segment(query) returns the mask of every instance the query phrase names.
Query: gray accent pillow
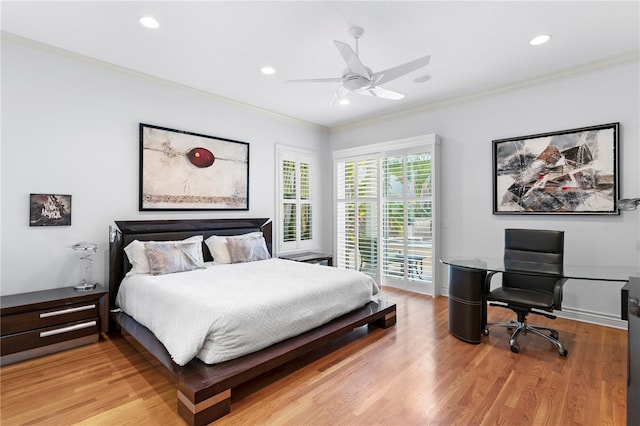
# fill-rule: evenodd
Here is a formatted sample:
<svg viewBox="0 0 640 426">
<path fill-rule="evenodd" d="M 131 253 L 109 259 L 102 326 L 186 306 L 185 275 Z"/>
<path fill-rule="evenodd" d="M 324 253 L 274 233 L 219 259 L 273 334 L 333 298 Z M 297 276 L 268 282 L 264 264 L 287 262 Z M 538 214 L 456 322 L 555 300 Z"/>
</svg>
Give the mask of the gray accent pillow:
<svg viewBox="0 0 640 426">
<path fill-rule="evenodd" d="M 212 235 L 204 241 L 209 249 L 215 263 L 218 264 L 227 264 L 232 263 L 230 257 L 227 241 L 230 239 L 243 239 L 256 238 L 263 239 L 263 233 L 259 231 L 244 234 L 229 236 L 224 236 Z"/>
<path fill-rule="evenodd" d="M 149 242 L 144 244 L 150 272 L 153 275 L 158 275 L 202 269 L 204 266 L 201 244 L 200 242 L 193 242 L 191 243 L 177 242 L 173 244 Z"/>
<path fill-rule="evenodd" d="M 229 238 L 227 241 L 227 246 L 229 251 L 230 259 L 232 263 L 250 262 L 253 261 L 269 259 L 270 257 L 264 238 L 238 239 L 233 239 Z"/>
</svg>

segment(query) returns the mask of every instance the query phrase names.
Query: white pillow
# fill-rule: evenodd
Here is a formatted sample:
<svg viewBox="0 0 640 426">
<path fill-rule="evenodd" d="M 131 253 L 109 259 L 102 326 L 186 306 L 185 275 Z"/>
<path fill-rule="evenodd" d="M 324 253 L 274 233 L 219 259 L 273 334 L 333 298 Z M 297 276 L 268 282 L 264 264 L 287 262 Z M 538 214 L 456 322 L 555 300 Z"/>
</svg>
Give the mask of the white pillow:
<svg viewBox="0 0 640 426">
<path fill-rule="evenodd" d="M 144 244 L 148 242 L 152 242 L 162 244 L 168 244 L 202 242 L 203 238 L 202 235 L 198 235 L 179 241 L 148 241 L 142 242 L 138 240 L 134 240 L 124 248 L 124 250 L 133 268 L 126 275 L 141 274 L 148 274 L 151 272 Z M 203 258 L 201 245 L 200 244 L 199 254 L 200 258 Z"/>
<path fill-rule="evenodd" d="M 233 236 L 224 236 L 212 235 L 204 241 L 209 249 L 213 259 L 216 264 L 227 264 L 232 263 L 231 260 L 229 250 L 227 244 L 227 239 L 254 239 L 263 238 L 263 233 L 259 231 Z"/>
<path fill-rule="evenodd" d="M 227 244 L 229 250 L 231 262 L 234 263 L 248 262 L 269 259 L 270 257 L 264 238 L 249 239 L 228 239 Z"/>
</svg>

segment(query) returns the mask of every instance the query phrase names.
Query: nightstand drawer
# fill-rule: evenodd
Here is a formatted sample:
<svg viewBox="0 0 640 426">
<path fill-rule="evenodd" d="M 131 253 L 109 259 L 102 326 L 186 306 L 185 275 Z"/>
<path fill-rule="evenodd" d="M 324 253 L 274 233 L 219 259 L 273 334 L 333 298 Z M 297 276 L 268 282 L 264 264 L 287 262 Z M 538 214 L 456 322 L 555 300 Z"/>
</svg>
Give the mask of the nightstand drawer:
<svg viewBox="0 0 640 426">
<path fill-rule="evenodd" d="M 94 319 L 98 317 L 98 307 L 97 302 L 84 302 L 82 303 L 72 304 L 17 314 L 11 315 L 3 316 L 0 325 L 0 334 L 3 336 L 14 333 L 42 328 L 87 319 Z"/>
<path fill-rule="evenodd" d="M 2 356 L 53 344 L 94 334 L 94 335 L 99 336 L 97 317 L 89 320 L 79 321 L 45 328 L 4 336 L 0 340 L 0 351 Z"/>
</svg>

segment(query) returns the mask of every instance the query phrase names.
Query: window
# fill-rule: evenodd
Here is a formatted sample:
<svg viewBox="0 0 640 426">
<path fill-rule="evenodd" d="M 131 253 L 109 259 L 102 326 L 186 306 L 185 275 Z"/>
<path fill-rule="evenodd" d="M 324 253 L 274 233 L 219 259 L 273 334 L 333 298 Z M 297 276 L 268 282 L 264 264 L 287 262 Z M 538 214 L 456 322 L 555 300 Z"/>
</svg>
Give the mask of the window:
<svg viewBox="0 0 640 426">
<path fill-rule="evenodd" d="M 276 145 L 277 195 L 277 253 L 313 249 L 317 247 L 314 238 L 313 180 L 317 154 L 314 152 L 296 148 Z"/>
<path fill-rule="evenodd" d="M 375 274 L 377 262 L 375 245 L 377 238 L 378 158 L 374 157 L 336 161 L 337 191 L 337 265 L 350 269 L 356 269 Z"/>
<path fill-rule="evenodd" d="M 339 151 L 334 153 L 336 201 L 336 266 L 351 269 L 357 269 L 373 276 L 382 284 L 424 293 L 437 295 L 434 259 L 437 266 L 437 206 L 436 202 L 437 136 L 431 135 L 407 140 Z"/>
</svg>

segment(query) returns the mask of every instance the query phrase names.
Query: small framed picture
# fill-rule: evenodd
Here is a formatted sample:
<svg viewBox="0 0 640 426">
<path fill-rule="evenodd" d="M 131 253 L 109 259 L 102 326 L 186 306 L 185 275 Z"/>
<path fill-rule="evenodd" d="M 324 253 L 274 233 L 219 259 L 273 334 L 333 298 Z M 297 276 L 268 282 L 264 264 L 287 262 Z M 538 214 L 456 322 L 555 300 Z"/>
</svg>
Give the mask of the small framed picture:
<svg viewBox="0 0 640 426">
<path fill-rule="evenodd" d="M 30 226 L 71 226 L 71 195 L 49 194 L 30 194 Z"/>
</svg>

